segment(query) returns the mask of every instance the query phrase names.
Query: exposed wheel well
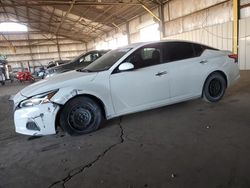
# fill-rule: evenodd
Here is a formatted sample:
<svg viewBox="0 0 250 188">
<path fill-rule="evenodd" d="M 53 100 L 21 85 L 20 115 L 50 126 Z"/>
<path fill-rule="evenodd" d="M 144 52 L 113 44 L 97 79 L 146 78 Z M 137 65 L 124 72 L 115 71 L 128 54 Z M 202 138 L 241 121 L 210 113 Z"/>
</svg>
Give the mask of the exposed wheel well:
<svg viewBox="0 0 250 188">
<path fill-rule="evenodd" d="M 60 118 L 60 116 L 63 106 L 70 101 L 76 98 L 81 96 L 85 96 L 90 98 L 94 100 L 101 108 L 102 112 L 104 118 L 106 119 L 106 115 L 105 106 L 104 104 L 100 99 L 93 95 L 85 94 L 81 94 L 83 95 L 77 95 L 72 98 L 69 100 L 63 105 L 61 105 L 61 109 L 57 112 L 55 126 L 55 128 L 58 127 L 60 123 L 59 124 L 60 120 L 59 122 Z"/>
</svg>

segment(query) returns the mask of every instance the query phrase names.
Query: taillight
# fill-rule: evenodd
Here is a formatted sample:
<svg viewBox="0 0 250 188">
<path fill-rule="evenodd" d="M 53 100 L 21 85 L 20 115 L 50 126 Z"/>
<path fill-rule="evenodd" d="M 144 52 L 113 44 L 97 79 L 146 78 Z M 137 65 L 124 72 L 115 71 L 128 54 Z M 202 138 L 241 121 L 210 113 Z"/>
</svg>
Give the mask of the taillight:
<svg viewBox="0 0 250 188">
<path fill-rule="evenodd" d="M 234 59 L 234 63 L 238 63 L 238 54 L 231 54 L 229 55 L 228 56 L 228 57 Z"/>
</svg>

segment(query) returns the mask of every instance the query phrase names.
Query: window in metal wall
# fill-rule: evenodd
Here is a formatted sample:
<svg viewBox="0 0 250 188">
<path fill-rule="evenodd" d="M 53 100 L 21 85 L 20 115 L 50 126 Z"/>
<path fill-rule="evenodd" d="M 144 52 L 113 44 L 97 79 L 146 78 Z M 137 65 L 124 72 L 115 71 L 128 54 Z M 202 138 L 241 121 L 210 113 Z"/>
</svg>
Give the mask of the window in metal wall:
<svg viewBox="0 0 250 188">
<path fill-rule="evenodd" d="M 18 24 L 20 23 L 10 22 L 4 22 L 0 23 L 0 32 L 27 32 L 28 30 L 27 26 L 26 25 Z"/>
<path fill-rule="evenodd" d="M 160 39 L 160 37 L 159 24 L 157 23 L 149 26 L 143 27 L 145 28 L 140 29 L 140 41 L 144 42 L 153 41 L 159 41 Z"/>
</svg>

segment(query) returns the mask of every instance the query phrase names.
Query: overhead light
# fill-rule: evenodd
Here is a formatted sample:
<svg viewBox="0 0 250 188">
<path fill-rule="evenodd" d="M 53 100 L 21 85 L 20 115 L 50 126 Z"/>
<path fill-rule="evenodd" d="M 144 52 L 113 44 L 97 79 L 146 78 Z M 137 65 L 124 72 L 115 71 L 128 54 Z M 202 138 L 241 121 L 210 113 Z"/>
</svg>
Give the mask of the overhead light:
<svg viewBox="0 0 250 188">
<path fill-rule="evenodd" d="M 28 30 L 27 26 L 26 25 L 18 24 L 20 23 L 10 22 L 4 22 L 0 23 L 0 32 L 27 32 Z"/>
<path fill-rule="evenodd" d="M 104 9 L 104 6 L 102 5 L 96 5 L 96 8 L 99 9 Z"/>
<path fill-rule="evenodd" d="M 97 5 L 96 8 L 99 9 L 103 9 L 105 8 L 101 5 Z M 97 0 L 98 3 L 102 3 L 102 0 Z"/>
</svg>

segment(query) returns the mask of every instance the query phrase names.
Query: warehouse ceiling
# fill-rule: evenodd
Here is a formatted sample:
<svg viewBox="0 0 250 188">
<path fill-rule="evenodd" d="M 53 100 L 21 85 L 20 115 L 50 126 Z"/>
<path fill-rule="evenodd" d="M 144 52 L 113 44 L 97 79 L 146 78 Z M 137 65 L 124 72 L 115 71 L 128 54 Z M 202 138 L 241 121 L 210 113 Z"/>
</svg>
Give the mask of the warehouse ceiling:
<svg viewBox="0 0 250 188">
<path fill-rule="evenodd" d="M 97 38 L 101 38 L 103 34 L 115 28 L 119 29 L 119 25 L 126 22 L 139 15 L 146 13 L 147 9 L 151 10 L 160 4 L 162 0 L 83 0 L 72 0 L 70 1 L 64 0 L 0 0 L 0 9 L 1 13 L 0 22 L 16 22 L 26 24 L 31 30 L 28 32 L 39 32 L 45 35 L 57 36 L 61 36 L 75 40 L 78 40 L 84 42 L 88 42 Z"/>
</svg>

